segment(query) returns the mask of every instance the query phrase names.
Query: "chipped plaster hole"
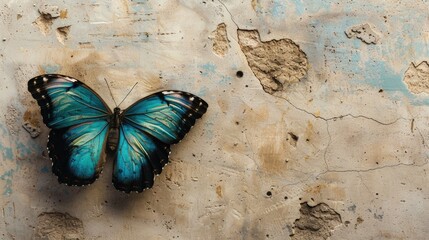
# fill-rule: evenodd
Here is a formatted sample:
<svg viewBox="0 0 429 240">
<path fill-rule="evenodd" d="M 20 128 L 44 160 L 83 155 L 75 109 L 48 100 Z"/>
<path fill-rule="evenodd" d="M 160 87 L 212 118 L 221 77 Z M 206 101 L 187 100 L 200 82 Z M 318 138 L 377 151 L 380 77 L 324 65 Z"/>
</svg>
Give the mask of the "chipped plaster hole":
<svg viewBox="0 0 429 240">
<path fill-rule="evenodd" d="M 294 225 L 294 232 L 290 235 L 292 239 L 296 240 L 313 239 L 328 239 L 332 235 L 331 232 L 336 227 L 342 224 L 341 216 L 334 210 L 324 203 L 321 203 L 313 207 L 312 207 L 305 202 L 301 204 L 300 212 L 301 214 L 300 218 L 295 220 Z"/>
<path fill-rule="evenodd" d="M 229 45 L 229 41 L 227 36 L 226 25 L 225 23 L 220 23 L 217 27 L 212 33 L 211 37 L 209 37 L 213 40 L 213 44 L 212 49 L 215 54 L 222 57 L 226 55 L 230 46 Z"/>
<path fill-rule="evenodd" d="M 75 240 L 80 239 L 84 239 L 84 231 L 83 224 L 81 220 L 72 216 L 67 213 L 53 212 L 45 212 L 40 214 L 37 218 L 37 226 L 36 226 L 34 239 L 39 240 L 73 239 Z"/>
<path fill-rule="evenodd" d="M 6 125 L 12 135 L 16 135 L 19 131 L 19 124 L 16 124 L 20 114 L 19 112 L 14 106 L 10 105 L 8 106 L 7 107 L 7 114 L 5 114 L 5 119 Z"/>
<path fill-rule="evenodd" d="M 45 36 L 49 34 L 51 29 L 51 27 L 53 23 L 52 19 L 47 19 L 41 15 L 33 22 L 34 25 L 39 28 L 39 29 Z"/>
<path fill-rule="evenodd" d="M 54 6 L 45 4 L 38 8 L 38 10 L 40 15 L 33 23 L 45 36 L 49 34 L 50 33 L 53 22 L 53 20 L 61 16 L 61 11 L 60 11 L 58 6 Z"/>
<path fill-rule="evenodd" d="M 236 74 L 237 77 L 240 78 L 244 76 L 244 73 L 241 71 L 237 71 Z"/>
<path fill-rule="evenodd" d="M 30 122 L 24 122 L 23 127 L 30 135 L 33 138 L 35 138 L 39 136 L 41 132 L 40 128 L 32 125 Z"/>
<path fill-rule="evenodd" d="M 405 82 L 408 88 L 412 93 L 416 94 L 425 93 L 429 93 L 429 65 L 427 61 L 423 61 L 416 65 L 413 63 L 411 63 L 405 74 L 403 81 Z"/>
<path fill-rule="evenodd" d="M 297 145 L 297 141 L 298 143 L 299 138 L 298 136 L 291 132 L 288 132 L 288 136 L 290 136 L 286 139 L 292 146 L 296 147 Z"/>
<path fill-rule="evenodd" d="M 70 26 L 71 28 L 70 24 L 69 26 L 58 27 L 56 31 L 57 40 L 64 45 L 66 40 L 68 39 L 69 31 L 70 33 Z"/>
<path fill-rule="evenodd" d="M 379 38 L 379 34 L 376 33 L 368 23 L 364 23 L 366 24 L 362 24 L 351 27 L 345 31 L 346 37 L 351 38 L 355 37 L 359 39 L 363 42 L 367 44 L 375 44 L 378 42 Z"/>
<path fill-rule="evenodd" d="M 272 197 L 272 192 L 271 191 L 267 191 L 266 194 L 267 197 Z"/>
<path fill-rule="evenodd" d="M 268 93 L 273 94 L 274 92 L 284 90 L 293 84 L 300 82 L 307 73 L 308 69 L 308 62 L 306 54 L 302 51 L 296 43 L 289 39 L 283 38 L 285 39 L 266 41 L 261 41 L 259 33 L 257 30 L 238 30 L 237 32 L 240 46 L 248 62 L 249 66 L 255 75 L 259 80 L 264 90 Z"/>
<path fill-rule="evenodd" d="M 38 10 L 42 17 L 43 17 L 46 19 L 51 19 L 58 18 L 60 15 L 60 11 L 58 6 L 48 5 L 49 4 L 45 4 L 41 6 L 40 6 Z"/>
</svg>

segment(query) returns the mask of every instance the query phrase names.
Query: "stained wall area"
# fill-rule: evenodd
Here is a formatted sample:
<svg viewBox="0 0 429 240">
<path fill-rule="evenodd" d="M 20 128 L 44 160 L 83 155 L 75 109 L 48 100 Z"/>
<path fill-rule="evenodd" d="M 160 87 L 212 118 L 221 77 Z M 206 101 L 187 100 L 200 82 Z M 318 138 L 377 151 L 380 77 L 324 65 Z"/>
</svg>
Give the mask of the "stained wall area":
<svg viewBox="0 0 429 240">
<path fill-rule="evenodd" d="M 209 1 L 123 0 L 51 1 L 2 1 L 0 8 L 0 202 L 1 209 L 0 239 L 173 239 L 425 239 L 429 232 L 428 146 L 429 124 L 428 3 L 423 1 L 345 1 L 251 0 L 243 1 L 213 0 Z M 115 190 L 111 183 L 112 162 L 106 163 L 102 176 L 92 186 L 72 187 L 59 184 L 51 171 L 51 162 L 47 156 L 46 143 L 49 129 L 43 125 L 38 106 L 26 89 L 28 79 L 43 73 L 59 73 L 75 77 L 92 87 L 113 109 L 114 105 L 104 79 L 110 84 L 114 99 L 122 99 L 137 81 L 137 86 L 122 105 L 127 106 L 146 95 L 161 89 L 177 89 L 197 94 L 209 103 L 208 111 L 183 140 L 172 148 L 170 162 L 156 179 L 154 187 L 139 194 L 126 194 Z"/>
</svg>

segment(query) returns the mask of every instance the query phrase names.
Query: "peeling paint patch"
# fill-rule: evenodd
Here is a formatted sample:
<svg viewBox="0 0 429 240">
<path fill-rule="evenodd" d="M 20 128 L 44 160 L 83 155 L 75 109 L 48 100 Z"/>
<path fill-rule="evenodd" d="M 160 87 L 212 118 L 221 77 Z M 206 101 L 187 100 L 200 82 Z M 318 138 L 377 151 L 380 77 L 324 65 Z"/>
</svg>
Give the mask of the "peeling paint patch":
<svg viewBox="0 0 429 240">
<path fill-rule="evenodd" d="M 321 203 L 313 207 L 309 206 L 307 202 L 301 203 L 301 204 L 300 211 L 301 215 L 299 219 L 295 220 L 294 225 L 294 233 L 290 235 L 292 239 L 296 240 L 311 239 L 328 239 L 331 235 L 331 231 L 336 227 L 342 224 L 341 215 L 324 203 Z"/>
<path fill-rule="evenodd" d="M 45 212 L 40 214 L 37 218 L 37 226 L 36 226 L 34 239 L 39 240 L 70 239 L 78 240 L 79 239 L 84 239 L 84 233 L 83 224 L 81 220 L 72 216 L 67 213 L 53 212 Z"/>
<path fill-rule="evenodd" d="M 260 81 L 264 90 L 271 94 L 278 91 L 282 91 L 292 84 L 299 82 L 307 74 L 308 68 L 308 61 L 306 55 L 299 47 L 296 43 L 289 39 L 272 40 L 270 41 L 264 42 L 260 40 L 259 32 L 256 30 L 238 30 L 238 36 L 241 49 L 245 55 L 249 65 L 255 75 Z"/>
<path fill-rule="evenodd" d="M 412 93 L 416 94 L 425 93 L 429 93 L 429 65 L 427 61 L 424 61 L 416 65 L 413 63 L 411 63 L 405 74 L 403 81 L 405 82 L 408 88 Z"/>
<path fill-rule="evenodd" d="M 212 49 L 215 54 L 222 57 L 226 55 L 229 49 L 229 41 L 227 36 L 226 23 L 222 23 L 218 25 L 216 30 L 212 32 L 211 40 L 212 39 L 213 40 L 213 44 Z"/>
<path fill-rule="evenodd" d="M 376 44 L 379 40 L 379 36 L 371 27 L 368 23 L 364 23 L 366 24 L 357 25 L 350 28 L 345 31 L 346 36 L 349 38 L 353 38 L 355 37 L 359 39 L 363 42 L 367 44 Z"/>
</svg>

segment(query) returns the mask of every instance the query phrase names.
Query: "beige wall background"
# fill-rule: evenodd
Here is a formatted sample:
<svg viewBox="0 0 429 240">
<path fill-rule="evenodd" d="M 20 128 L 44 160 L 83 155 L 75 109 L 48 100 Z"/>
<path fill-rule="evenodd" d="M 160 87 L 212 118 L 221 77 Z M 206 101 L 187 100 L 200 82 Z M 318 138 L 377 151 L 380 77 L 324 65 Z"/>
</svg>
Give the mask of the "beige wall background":
<svg viewBox="0 0 429 240">
<path fill-rule="evenodd" d="M 0 7 L 0 204 L 0 239 L 329 239 L 425 239 L 429 233 L 428 144 L 429 126 L 428 3 L 424 1 L 345 1 L 259 0 L 237 1 L 226 0 L 190 1 L 115 0 L 51 1 L 2 1 Z M 140 194 L 126 194 L 115 190 L 111 183 L 112 163 L 107 163 L 100 179 L 87 187 L 70 187 L 59 184 L 51 171 L 51 162 L 47 156 L 46 143 L 49 130 L 43 125 L 38 107 L 25 88 L 29 79 L 42 73 L 61 73 L 80 79 L 98 92 L 109 105 L 114 107 L 103 78 L 109 80 L 115 99 L 122 99 L 135 82 L 140 82 L 122 106 L 127 106 L 149 93 L 163 89 L 177 89 L 197 94 L 209 103 L 208 111 L 181 143 L 173 146 L 170 162 L 156 180 L 154 187 Z"/>
</svg>

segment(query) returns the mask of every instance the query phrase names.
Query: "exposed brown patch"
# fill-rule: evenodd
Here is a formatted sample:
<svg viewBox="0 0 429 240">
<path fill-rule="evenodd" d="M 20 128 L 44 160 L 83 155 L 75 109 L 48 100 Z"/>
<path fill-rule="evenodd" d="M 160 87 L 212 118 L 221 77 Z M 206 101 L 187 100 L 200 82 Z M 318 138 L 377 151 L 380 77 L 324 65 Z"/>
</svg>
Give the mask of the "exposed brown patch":
<svg viewBox="0 0 429 240">
<path fill-rule="evenodd" d="M 258 4 L 258 0 L 251 0 L 251 4 L 254 11 L 255 9 L 255 12 L 257 8 L 259 3 Z"/>
<path fill-rule="evenodd" d="M 222 198 L 223 195 L 222 188 L 219 184 L 216 188 L 216 194 L 217 194 L 219 198 Z"/>
<path fill-rule="evenodd" d="M 61 55 L 54 51 L 50 53 L 47 57 L 60 66 L 61 66 L 60 73 L 66 75 L 72 76 L 80 80 L 89 79 L 95 79 L 100 74 L 106 73 L 106 72 L 103 66 L 106 62 L 110 62 L 109 61 L 108 57 L 99 53 L 92 49 L 86 50 L 79 50 L 63 49 Z"/>
<path fill-rule="evenodd" d="M 337 199 L 339 200 L 346 199 L 346 194 L 344 188 L 342 188 L 334 184 L 323 184 L 323 183 L 311 188 L 306 190 L 308 197 L 319 199 Z"/>
<path fill-rule="evenodd" d="M 306 55 L 299 47 L 296 43 L 289 39 L 284 39 L 267 41 L 265 42 L 260 40 L 260 36 L 258 30 L 237 30 L 240 47 L 247 59 L 249 65 L 255 75 L 260 81 L 264 90 L 271 94 L 275 92 L 284 90 L 291 85 L 301 81 L 308 71 L 308 61 Z"/>
<path fill-rule="evenodd" d="M 64 19 L 68 17 L 68 13 L 67 9 L 62 9 L 64 10 L 60 10 L 60 15 L 58 16 L 62 19 Z"/>
<path fill-rule="evenodd" d="M 360 224 L 364 221 L 361 217 L 357 217 L 356 222 L 354 228 L 357 229 L 357 226 Z"/>
<path fill-rule="evenodd" d="M 229 41 L 227 36 L 226 25 L 225 23 L 222 23 L 218 25 L 216 30 L 212 32 L 213 45 L 212 48 L 213 52 L 217 55 L 222 57 L 226 55 L 230 46 L 229 45 Z"/>
<path fill-rule="evenodd" d="M 37 225 L 35 231 L 34 239 L 39 240 L 46 240 L 69 239 L 84 239 L 84 233 L 83 224 L 81 220 L 72 216 L 67 213 L 53 212 L 45 212 L 40 214 L 37 218 Z"/>
<path fill-rule="evenodd" d="M 305 139 L 307 142 L 311 141 L 312 138 L 314 133 L 314 128 L 313 124 L 309 121 L 307 123 L 307 127 L 305 133 L 306 139 Z"/>
<path fill-rule="evenodd" d="M 264 140 L 259 143 L 260 145 L 258 149 L 258 155 L 260 159 L 261 163 L 261 167 L 267 172 L 272 173 L 282 173 L 286 169 L 287 149 L 285 144 L 284 137 L 286 134 L 283 125 L 279 124 L 275 124 L 273 125 L 269 125 L 260 132 L 266 133 L 260 137 Z"/>
<path fill-rule="evenodd" d="M 291 239 L 298 240 L 316 239 L 314 240 L 322 239 L 328 239 L 331 235 L 331 231 L 337 226 L 342 224 L 341 217 L 335 210 L 331 208 L 325 203 L 321 203 L 313 207 L 310 206 L 305 202 L 301 204 L 300 212 L 301 214 L 300 218 L 295 220 L 294 225 L 294 232 L 290 235 Z"/>
<path fill-rule="evenodd" d="M 413 63 L 411 63 L 405 74 L 403 81 L 405 82 L 408 88 L 412 93 L 416 94 L 425 93 L 429 93 L 429 65 L 427 61 L 423 61 L 417 65 Z"/>
</svg>

